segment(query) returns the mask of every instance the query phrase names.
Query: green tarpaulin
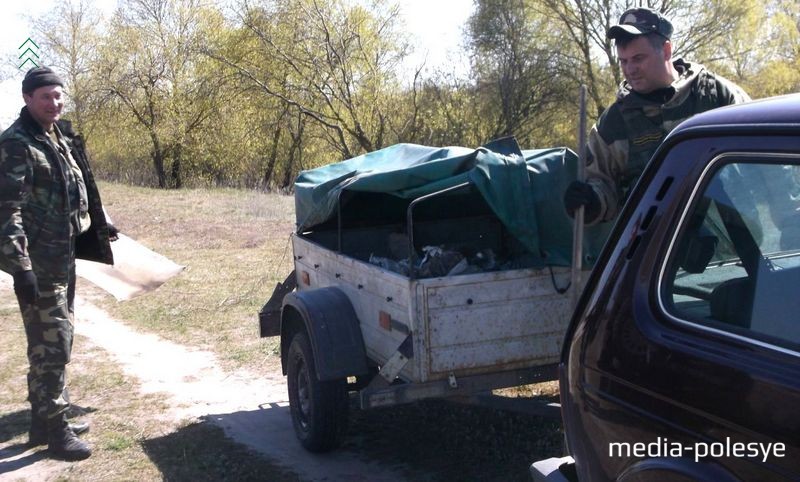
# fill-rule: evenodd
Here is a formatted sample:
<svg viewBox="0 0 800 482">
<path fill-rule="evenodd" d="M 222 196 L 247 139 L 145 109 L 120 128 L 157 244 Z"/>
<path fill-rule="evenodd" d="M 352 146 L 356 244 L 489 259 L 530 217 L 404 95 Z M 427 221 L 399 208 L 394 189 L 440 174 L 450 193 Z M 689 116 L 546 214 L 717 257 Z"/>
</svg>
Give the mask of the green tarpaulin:
<svg viewBox="0 0 800 482">
<path fill-rule="evenodd" d="M 302 172 L 294 183 L 298 232 L 307 231 L 336 215 L 336 205 L 341 191 L 384 193 L 409 200 L 467 182 L 475 186 L 501 222 L 532 253 L 542 256 L 546 264 L 567 266 L 571 261 L 572 222 L 563 208 L 562 197 L 568 183 L 574 179 L 577 156 L 568 148 L 557 148 L 520 151 L 514 139 L 503 139 L 477 149 L 461 147 L 432 147 L 410 144 L 398 144 L 341 162 Z M 590 243 L 586 252 L 593 251 Z"/>
</svg>

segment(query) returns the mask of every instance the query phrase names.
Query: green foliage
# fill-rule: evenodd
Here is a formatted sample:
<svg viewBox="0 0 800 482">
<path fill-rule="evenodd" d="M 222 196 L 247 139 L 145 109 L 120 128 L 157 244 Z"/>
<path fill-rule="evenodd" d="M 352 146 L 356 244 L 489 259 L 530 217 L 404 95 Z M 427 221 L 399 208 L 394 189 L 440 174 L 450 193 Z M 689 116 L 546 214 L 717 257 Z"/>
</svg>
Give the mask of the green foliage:
<svg viewBox="0 0 800 482">
<path fill-rule="evenodd" d="M 532 3 L 521 0 L 485 0 L 478 3 L 469 25 L 472 54 L 472 70 L 476 81 L 472 102 L 479 104 L 479 116 L 486 125 L 485 140 L 515 134 L 523 144 L 530 145 L 533 139 L 541 136 L 543 126 L 549 124 L 555 114 L 570 102 L 571 95 L 577 88 L 572 72 L 575 68 L 570 47 L 560 44 L 548 17 L 537 12 Z"/>
<path fill-rule="evenodd" d="M 465 34 L 471 69 L 466 79 L 443 70 L 402 79 L 400 68 L 409 51 L 396 6 L 387 0 L 235 0 L 227 9 L 207 0 L 123 0 L 110 20 L 91 12 L 85 0 L 67 0 L 36 24 L 43 41 L 56 58 L 56 67 L 65 73 L 70 100 L 68 114 L 86 134 L 99 176 L 133 183 L 171 188 L 212 185 L 275 189 L 288 189 L 299 171 L 398 143 L 477 146 L 502 135 L 516 135 L 523 147 L 575 146 L 578 86 L 588 85 L 590 121 L 612 102 L 621 77 L 612 42 L 605 38 L 606 31 L 633 2 L 626 0 L 477 0 Z M 673 19 L 676 54 L 703 63 L 745 87 L 753 98 L 800 90 L 800 4 L 793 0 L 710 0 L 701 4 L 690 0 L 656 0 L 643 2 Z"/>
</svg>

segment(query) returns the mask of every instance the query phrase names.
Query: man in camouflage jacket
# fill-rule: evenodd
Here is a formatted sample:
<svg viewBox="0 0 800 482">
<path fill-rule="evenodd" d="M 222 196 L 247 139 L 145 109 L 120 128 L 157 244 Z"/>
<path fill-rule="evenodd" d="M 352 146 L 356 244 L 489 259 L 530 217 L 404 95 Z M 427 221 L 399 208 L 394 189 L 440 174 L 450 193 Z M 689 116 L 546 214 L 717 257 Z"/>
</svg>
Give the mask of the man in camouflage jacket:
<svg viewBox="0 0 800 482">
<path fill-rule="evenodd" d="M 37 445 L 47 442 L 53 456 L 71 460 L 83 459 L 92 455 L 89 446 L 76 437 L 75 431 L 81 432 L 89 429 L 87 424 L 68 424 L 65 419 L 69 403 L 65 385 L 65 366 L 70 360 L 73 336 L 76 255 L 113 265 L 113 258 L 110 246 L 110 226 L 106 221 L 97 187 L 83 150 L 59 129 L 58 123 L 64 104 L 61 79 L 49 68 L 37 67 L 28 71 L 22 84 L 23 98 L 26 104 L 19 117 L 0 137 L 0 269 L 12 275 L 28 342 L 27 352 L 29 361 L 28 388 L 32 419 L 29 443 Z"/>
<path fill-rule="evenodd" d="M 750 100 L 746 93 L 732 82 L 710 72 L 701 65 L 672 58 L 672 45 L 670 39 L 673 29 L 671 23 L 657 12 L 643 7 L 625 11 L 617 25 L 610 28 L 606 36 L 615 40 L 619 61 L 626 79 L 620 87 L 615 103 L 605 110 L 589 134 L 586 182 L 575 181 L 569 185 L 564 197 L 564 205 L 571 216 L 579 206 L 585 206 L 585 222 L 589 224 L 614 220 L 629 191 L 635 184 L 656 149 L 670 131 L 681 122 L 696 114 L 718 107 Z"/>
</svg>

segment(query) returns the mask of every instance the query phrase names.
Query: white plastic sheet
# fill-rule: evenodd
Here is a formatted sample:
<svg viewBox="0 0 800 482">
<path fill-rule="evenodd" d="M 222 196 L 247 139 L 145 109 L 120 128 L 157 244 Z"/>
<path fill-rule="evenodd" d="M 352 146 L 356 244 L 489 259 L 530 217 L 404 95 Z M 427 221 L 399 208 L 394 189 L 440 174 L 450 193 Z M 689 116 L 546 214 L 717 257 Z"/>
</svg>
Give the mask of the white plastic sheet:
<svg viewBox="0 0 800 482">
<path fill-rule="evenodd" d="M 127 300 L 156 289 L 168 280 L 181 272 L 184 267 L 153 251 L 123 234 L 119 234 L 119 239 L 111 244 L 115 262 L 114 266 L 78 259 L 76 263 L 76 273 L 111 294 L 119 301 Z"/>
</svg>

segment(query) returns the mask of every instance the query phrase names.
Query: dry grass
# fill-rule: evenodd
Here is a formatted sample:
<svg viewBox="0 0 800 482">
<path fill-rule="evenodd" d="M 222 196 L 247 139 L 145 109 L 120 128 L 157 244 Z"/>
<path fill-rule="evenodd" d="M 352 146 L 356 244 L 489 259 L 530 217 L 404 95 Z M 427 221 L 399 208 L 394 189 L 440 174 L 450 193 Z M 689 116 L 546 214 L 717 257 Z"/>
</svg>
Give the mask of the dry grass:
<svg viewBox="0 0 800 482">
<path fill-rule="evenodd" d="M 557 397 L 559 394 L 559 390 L 558 381 L 550 381 L 533 384 L 520 386 L 497 390 L 494 391 L 495 394 L 507 397 L 535 398 L 538 397 Z"/>
<path fill-rule="evenodd" d="M 282 281 L 293 268 L 289 236 L 294 226 L 294 202 L 291 196 L 227 189 L 166 191 L 104 183 L 100 186 L 104 202 L 116 225 L 124 233 L 187 268 L 184 272 L 154 292 L 124 303 L 116 303 L 111 297 L 105 297 L 98 303 L 115 317 L 179 343 L 214 351 L 227 369 L 246 367 L 255 371 L 270 369 L 277 361 L 277 339 L 259 339 L 257 314 L 278 281 Z"/>
</svg>

